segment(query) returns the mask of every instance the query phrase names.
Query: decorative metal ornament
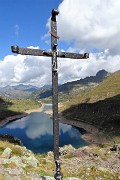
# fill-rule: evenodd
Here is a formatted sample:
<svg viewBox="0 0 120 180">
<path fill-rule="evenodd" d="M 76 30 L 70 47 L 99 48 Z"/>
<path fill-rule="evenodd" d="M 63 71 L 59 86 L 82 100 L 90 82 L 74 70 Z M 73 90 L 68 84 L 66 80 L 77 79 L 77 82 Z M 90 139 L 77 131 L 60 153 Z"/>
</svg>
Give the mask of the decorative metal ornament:
<svg viewBox="0 0 120 180">
<path fill-rule="evenodd" d="M 51 23 L 51 33 L 50 31 L 51 37 L 51 51 L 44 50 L 38 49 L 21 48 L 18 46 L 11 46 L 11 49 L 13 53 L 21 54 L 24 55 L 41 56 L 52 57 L 52 95 L 52 99 L 53 117 L 53 135 L 54 153 L 54 158 L 56 166 L 56 172 L 54 176 L 55 179 L 57 180 L 61 180 L 63 177 L 62 173 L 60 172 L 60 168 L 59 149 L 59 129 L 58 110 L 58 72 L 57 61 L 57 57 L 62 58 L 81 59 L 85 59 L 89 58 L 89 53 L 79 54 L 67 52 L 57 52 L 57 39 L 59 39 L 59 37 L 57 34 L 57 26 L 56 17 L 59 13 L 59 11 L 54 9 L 52 10 Z"/>
</svg>

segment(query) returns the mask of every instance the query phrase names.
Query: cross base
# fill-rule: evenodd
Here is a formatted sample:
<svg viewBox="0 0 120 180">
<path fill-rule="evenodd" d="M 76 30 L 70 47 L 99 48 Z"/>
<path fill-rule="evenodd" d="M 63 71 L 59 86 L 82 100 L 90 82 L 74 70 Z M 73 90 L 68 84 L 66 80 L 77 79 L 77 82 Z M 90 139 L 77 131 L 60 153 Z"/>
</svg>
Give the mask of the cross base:
<svg viewBox="0 0 120 180">
<path fill-rule="evenodd" d="M 63 175 L 60 171 L 60 160 L 57 160 L 55 161 L 56 165 L 56 172 L 54 176 L 55 179 L 58 180 L 62 180 L 63 176 Z"/>
</svg>

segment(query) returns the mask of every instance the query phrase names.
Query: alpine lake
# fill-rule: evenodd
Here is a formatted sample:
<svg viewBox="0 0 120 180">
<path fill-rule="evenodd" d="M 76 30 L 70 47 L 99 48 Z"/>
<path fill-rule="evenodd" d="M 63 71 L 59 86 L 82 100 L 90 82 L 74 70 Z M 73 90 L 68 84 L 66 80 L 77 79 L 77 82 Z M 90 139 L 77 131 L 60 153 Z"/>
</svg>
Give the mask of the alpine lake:
<svg viewBox="0 0 120 180">
<path fill-rule="evenodd" d="M 51 110 L 52 106 L 51 104 L 45 104 L 44 109 L 43 108 L 42 112 L 34 112 L 23 118 L 19 119 L 15 121 L 10 122 L 2 127 L 0 129 L 0 134 L 8 134 L 13 136 L 16 137 L 21 140 L 22 144 L 28 149 L 35 153 L 41 153 L 39 154 L 45 153 L 49 151 L 53 151 L 53 121 L 50 115 L 46 113 L 47 111 Z M 86 145 L 87 143 L 81 138 L 81 134 L 79 129 L 71 126 L 72 125 L 68 125 L 61 123 L 60 122 L 59 129 L 59 134 L 60 142 L 59 146 L 62 147 L 62 146 L 71 144 L 73 147 L 78 148 Z"/>
</svg>

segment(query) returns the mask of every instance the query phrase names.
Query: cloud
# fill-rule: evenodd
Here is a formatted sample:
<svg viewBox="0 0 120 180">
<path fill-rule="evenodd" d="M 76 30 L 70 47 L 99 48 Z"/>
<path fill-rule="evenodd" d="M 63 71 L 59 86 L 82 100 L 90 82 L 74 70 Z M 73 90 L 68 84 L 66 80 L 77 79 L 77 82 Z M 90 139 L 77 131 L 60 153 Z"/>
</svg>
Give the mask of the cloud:
<svg viewBox="0 0 120 180">
<path fill-rule="evenodd" d="M 17 56 L 11 55 L 9 55 L 5 57 L 3 61 L 0 61 L 0 83 L 9 84 L 15 84 L 20 83 L 33 84 L 38 86 L 42 86 L 45 84 L 49 84 L 51 80 L 51 59 L 46 57 L 37 57 L 21 55 L 15 55 Z"/>
<path fill-rule="evenodd" d="M 65 0 L 60 4 L 59 9 L 60 14 L 57 18 L 58 28 L 58 33 L 62 41 L 66 41 L 73 42 L 77 48 L 90 50 L 93 48 L 102 49 L 109 49 L 111 53 L 120 53 L 120 15 L 119 11 L 120 7 L 120 1 L 118 0 L 106 0 L 102 1 L 98 0 L 94 1 L 94 0 Z"/>
<path fill-rule="evenodd" d="M 15 55 L 9 55 L 5 57 L 3 61 L 0 61 L 0 83 L 11 84 L 23 83 L 28 84 L 32 84 L 40 87 L 46 84 L 51 84 L 51 58 L 43 57 L 19 55 L 13 56 Z M 99 70 L 104 69 L 110 72 L 112 72 L 116 71 L 120 69 L 120 56 L 118 55 L 110 55 L 109 50 L 107 49 L 102 52 L 96 53 L 90 53 L 90 58 L 88 59 L 83 60 L 83 59 L 79 60 L 71 59 L 58 59 L 58 63 L 59 83 L 61 84 L 66 83 L 64 82 L 75 80 L 86 77 L 86 76 L 95 75 Z"/>
<path fill-rule="evenodd" d="M 26 130 L 26 134 L 29 138 L 34 139 L 39 137 L 40 138 L 42 136 L 48 135 L 52 135 L 53 133 L 53 129 L 52 120 L 49 124 L 48 121 L 49 120 L 45 116 L 44 119 L 44 123 L 42 120 L 40 123 L 40 117 L 39 113 L 35 115 L 34 123 L 29 123 L 27 128 Z"/>
<path fill-rule="evenodd" d="M 16 37 L 17 35 L 18 37 L 19 33 L 20 28 L 18 24 L 17 23 L 14 27 Z"/>
<path fill-rule="evenodd" d="M 23 129 L 27 127 L 27 118 L 29 121 L 29 116 L 25 116 L 27 117 L 24 117 L 20 119 L 18 119 L 16 123 L 16 121 L 11 122 L 13 123 L 8 123 L 6 126 L 6 128 L 11 129 L 18 129 L 16 128 L 21 129 Z M 25 120 L 26 118 L 26 122 Z"/>
<path fill-rule="evenodd" d="M 114 56 L 109 53 L 108 49 L 102 52 L 96 53 L 90 53 L 90 55 L 89 59 L 82 59 L 78 60 L 72 59 L 64 59 L 59 60 L 59 79 L 60 83 L 64 83 L 68 81 L 75 80 L 82 78 L 84 78 L 88 76 L 95 75 L 99 70 L 104 69 L 109 72 L 114 72 L 120 69 L 120 56 L 118 55 L 114 55 Z"/>
</svg>

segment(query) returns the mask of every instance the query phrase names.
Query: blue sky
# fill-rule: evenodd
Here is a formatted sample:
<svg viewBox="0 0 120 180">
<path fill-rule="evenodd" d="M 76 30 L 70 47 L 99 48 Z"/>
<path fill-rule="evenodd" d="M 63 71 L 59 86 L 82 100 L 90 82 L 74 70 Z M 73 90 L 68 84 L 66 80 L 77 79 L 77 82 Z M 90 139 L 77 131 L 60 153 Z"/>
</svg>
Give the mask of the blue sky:
<svg viewBox="0 0 120 180">
<path fill-rule="evenodd" d="M 0 38 L 0 59 L 9 54 L 11 54 L 10 51 L 10 46 L 16 44 L 23 47 L 27 47 L 32 45 L 35 46 L 39 46 L 43 48 L 51 48 L 46 46 L 48 45 L 41 38 L 48 30 L 46 26 L 46 23 L 48 19 L 51 15 L 51 10 L 54 8 L 58 8 L 59 3 L 60 5 L 61 0 L 0 0 Z"/>
<path fill-rule="evenodd" d="M 11 85 L 15 85 L 20 83 L 36 85 L 40 87 L 46 84 L 51 84 L 51 59 L 49 58 L 17 55 L 11 52 L 11 45 L 17 45 L 21 47 L 30 47 L 44 49 L 50 49 L 50 18 L 52 9 L 58 9 L 60 13 L 57 17 L 58 33 L 60 39 L 58 42 L 58 50 L 82 53 L 86 52 L 90 52 L 90 59 L 84 60 L 58 59 L 59 84 L 79 79 L 87 77 L 85 76 L 95 75 L 99 70 L 104 69 L 110 72 L 114 72 L 120 69 L 120 15 L 119 11 L 120 7 L 120 0 L 106 0 L 102 1 L 98 0 L 37 0 L 0 0 L 0 86 Z"/>
</svg>

